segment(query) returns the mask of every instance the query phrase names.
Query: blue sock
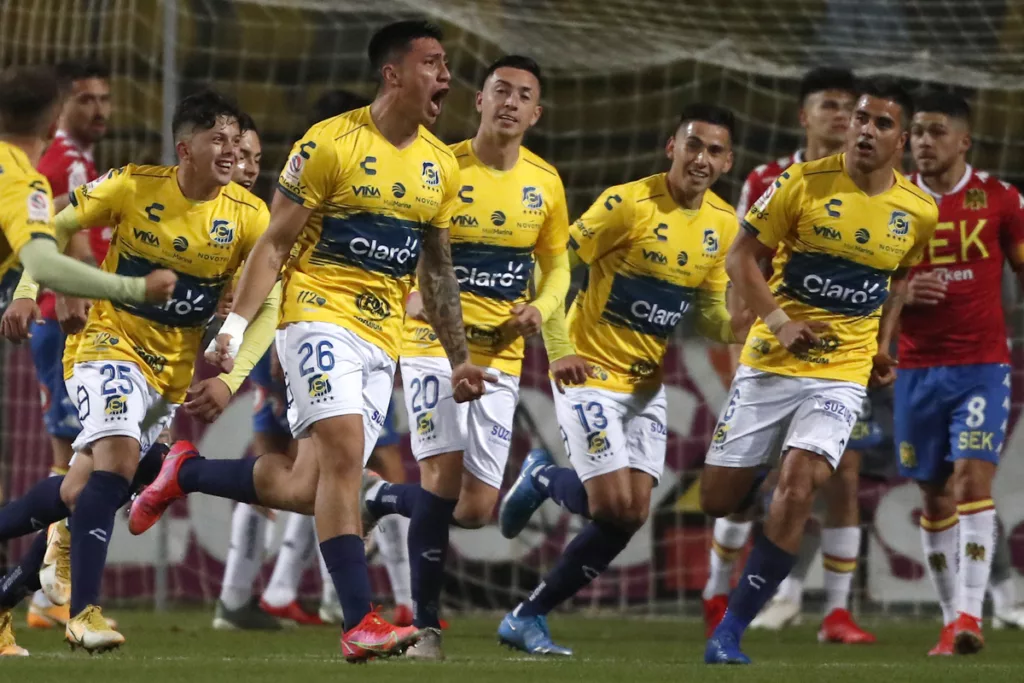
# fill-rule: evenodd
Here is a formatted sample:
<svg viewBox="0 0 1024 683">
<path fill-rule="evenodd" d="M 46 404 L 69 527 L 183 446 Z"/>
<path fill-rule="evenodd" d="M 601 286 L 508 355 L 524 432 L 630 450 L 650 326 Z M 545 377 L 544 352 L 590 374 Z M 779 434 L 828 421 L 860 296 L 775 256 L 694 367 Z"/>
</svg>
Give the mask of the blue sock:
<svg viewBox="0 0 1024 683">
<path fill-rule="evenodd" d="M 38 532 L 22 560 L 5 576 L 0 584 L 0 610 L 6 610 L 11 609 L 36 590 L 40 588 L 40 584 L 38 576 L 46 549 L 46 532 Z"/>
<path fill-rule="evenodd" d="M 237 460 L 208 459 L 196 456 L 183 462 L 179 470 L 178 480 L 183 492 L 188 493 L 198 492 L 229 499 L 248 504 L 259 504 L 253 473 L 258 458 L 245 458 Z"/>
<path fill-rule="evenodd" d="M 534 473 L 534 481 L 538 488 L 546 493 L 551 499 L 570 512 L 589 518 L 589 509 L 587 492 L 582 482 L 573 468 L 551 466 L 537 469 Z"/>
<path fill-rule="evenodd" d="M 71 513 L 60 498 L 60 488 L 65 476 L 52 476 L 40 480 L 21 497 L 12 501 L 0 508 L 0 540 L 7 540 L 45 529 L 52 523 L 67 517 Z"/>
<path fill-rule="evenodd" d="M 141 458 L 134 476 L 131 483 L 131 492 L 137 492 L 152 483 L 158 475 L 162 466 L 163 460 L 170 449 L 166 444 L 158 443 L 154 443 Z"/>
<path fill-rule="evenodd" d="M 378 490 L 375 497 L 367 500 L 367 505 L 371 513 L 378 517 L 395 514 L 408 518 L 412 517 L 414 508 L 422 490 L 420 484 L 394 484 L 385 482 Z"/>
<path fill-rule="evenodd" d="M 353 534 L 335 536 L 320 543 L 320 550 L 340 601 L 343 613 L 345 628 L 350 630 L 360 623 L 370 611 L 371 607 L 372 594 L 367 567 L 363 539 Z"/>
<path fill-rule="evenodd" d="M 625 530 L 606 523 L 591 521 L 566 547 L 559 561 L 529 598 L 518 606 L 514 612 L 515 616 L 527 617 L 545 615 L 564 601 L 569 599 L 606 569 L 611 562 L 627 545 L 633 534 Z"/>
<path fill-rule="evenodd" d="M 440 497 L 421 488 L 411 517 L 408 531 L 412 594 L 414 606 L 414 625 L 420 628 L 439 628 L 440 598 L 444 581 L 445 562 L 449 543 L 449 526 L 457 501 Z"/>
<path fill-rule="evenodd" d="M 71 536 L 71 559 L 72 581 L 71 616 L 77 616 L 86 606 L 98 604 L 101 584 L 110 539 L 113 531 L 115 515 L 128 494 L 130 482 L 119 474 L 107 471 L 93 471 L 79 496 L 71 519 L 75 532 Z"/>
<path fill-rule="evenodd" d="M 717 630 L 731 631 L 738 640 L 751 622 L 777 591 L 778 586 L 789 574 L 795 563 L 797 556 L 789 553 L 778 547 L 762 533 L 756 540 L 749 556 L 741 577 L 729 600 L 728 608 Z"/>
</svg>

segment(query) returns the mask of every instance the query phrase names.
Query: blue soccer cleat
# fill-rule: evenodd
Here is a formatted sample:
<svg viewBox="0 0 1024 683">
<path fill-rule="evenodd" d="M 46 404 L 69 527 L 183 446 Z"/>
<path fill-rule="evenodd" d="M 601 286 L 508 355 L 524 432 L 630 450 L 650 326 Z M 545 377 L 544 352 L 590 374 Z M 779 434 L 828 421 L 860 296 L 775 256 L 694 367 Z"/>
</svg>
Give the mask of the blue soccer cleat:
<svg viewBox="0 0 1024 683">
<path fill-rule="evenodd" d="M 502 501 L 499 510 L 499 528 L 503 536 L 509 539 L 517 537 L 526 526 L 534 513 L 548 497 L 545 493 L 539 490 L 535 484 L 533 474 L 537 469 L 555 464 L 549 452 L 541 447 L 530 451 L 523 462 L 519 476 Z"/>
<path fill-rule="evenodd" d="M 557 645 L 552 641 L 545 616 L 517 617 L 510 612 L 504 618 L 499 626 L 498 633 L 499 643 L 532 655 L 541 655 L 572 656 L 572 650 Z"/>
<path fill-rule="evenodd" d="M 707 642 L 704 657 L 705 664 L 750 664 L 751 660 L 741 651 L 738 638 L 732 632 L 717 628 Z"/>
</svg>

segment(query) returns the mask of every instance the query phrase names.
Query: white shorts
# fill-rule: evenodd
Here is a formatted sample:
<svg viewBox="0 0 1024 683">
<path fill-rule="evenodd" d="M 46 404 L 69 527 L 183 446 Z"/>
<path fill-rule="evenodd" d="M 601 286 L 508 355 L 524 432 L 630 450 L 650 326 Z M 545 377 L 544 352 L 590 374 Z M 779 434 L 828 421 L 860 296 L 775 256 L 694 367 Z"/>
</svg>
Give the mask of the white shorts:
<svg viewBox="0 0 1024 683">
<path fill-rule="evenodd" d="M 667 406 L 664 387 L 652 392 L 624 393 L 585 387 L 565 387 L 565 395 L 559 392 L 556 385 L 552 382 L 556 415 L 573 468 L 583 482 L 600 475 L 626 468 L 646 472 L 659 481 L 664 467 L 667 438 Z"/>
<path fill-rule="evenodd" d="M 788 449 L 798 448 L 825 456 L 834 470 L 838 466 L 866 394 L 864 386 L 852 382 L 781 375 L 740 365 L 733 380 L 728 399 L 719 418 L 705 464 L 725 467 L 748 468 L 770 464 Z"/>
<path fill-rule="evenodd" d="M 72 379 L 66 381 L 66 385 L 78 407 L 78 415 L 82 428 L 72 446 L 75 451 L 86 450 L 99 439 L 114 436 L 129 436 L 140 442 L 140 458 L 170 424 L 179 405 L 169 402 L 148 384 L 137 364 L 127 361 L 91 361 L 75 364 Z"/>
<path fill-rule="evenodd" d="M 426 357 L 404 357 L 400 361 L 406 406 L 409 417 L 412 452 L 416 460 L 420 461 L 447 452 L 464 451 L 464 468 L 479 480 L 496 489 L 501 488 L 510 447 L 514 416 L 519 394 L 519 377 L 492 370 L 498 381 L 494 384 L 487 384 L 485 394 L 479 400 L 459 404 L 452 399 L 451 368 L 448 358 Z"/>
<path fill-rule="evenodd" d="M 305 438 L 314 423 L 335 416 L 359 414 L 364 416 L 364 463 L 368 460 L 384 422 L 394 384 L 395 362 L 380 348 L 339 325 L 321 322 L 296 322 L 276 332 L 277 351 L 284 371 L 287 399 L 287 417 L 294 439 Z"/>
</svg>

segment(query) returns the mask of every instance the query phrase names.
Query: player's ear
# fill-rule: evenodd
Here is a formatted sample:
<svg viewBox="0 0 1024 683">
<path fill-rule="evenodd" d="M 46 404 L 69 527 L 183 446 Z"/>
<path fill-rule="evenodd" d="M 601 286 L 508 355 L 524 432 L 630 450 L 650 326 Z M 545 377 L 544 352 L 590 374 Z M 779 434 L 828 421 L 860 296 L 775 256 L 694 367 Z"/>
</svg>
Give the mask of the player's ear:
<svg viewBox="0 0 1024 683">
<path fill-rule="evenodd" d="M 725 162 L 722 168 L 722 174 L 726 174 L 732 169 L 734 162 L 734 153 L 731 147 L 727 154 Z"/>
<path fill-rule="evenodd" d="M 189 146 L 185 140 L 178 140 L 175 145 L 175 149 L 179 160 L 181 162 L 187 161 L 191 155 Z"/>
<path fill-rule="evenodd" d="M 972 137 L 969 131 L 962 136 L 960 143 L 960 152 L 965 153 L 971 149 L 973 142 Z"/>
<path fill-rule="evenodd" d="M 543 107 L 539 104 L 535 106 L 530 125 L 531 127 L 537 124 L 543 112 Z"/>
<path fill-rule="evenodd" d="M 799 110 L 798 117 L 799 124 L 802 128 L 806 128 L 808 124 L 808 118 L 805 110 L 802 105 Z"/>
<path fill-rule="evenodd" d="M 394 64 L 388 63 L 382 66 L 381 71 L 381 80 L 382 84 L 390 87 L 394 87 L 398 85 L 400 80 L 399 77 L 398 72 Z"/>
<path fill-rule="evenodd" d="M 483 101 L 483 91 L 477 91 L 475 103 L 477 113 L 482 113 L 483 107 L 482 105 Z"/>
<path fill-rule="evenodd" d="M 665 150 L 667 158 L 671 160 L 674 158 L 675 138 L 675 133 L 667 139 Z"/>
</svg>

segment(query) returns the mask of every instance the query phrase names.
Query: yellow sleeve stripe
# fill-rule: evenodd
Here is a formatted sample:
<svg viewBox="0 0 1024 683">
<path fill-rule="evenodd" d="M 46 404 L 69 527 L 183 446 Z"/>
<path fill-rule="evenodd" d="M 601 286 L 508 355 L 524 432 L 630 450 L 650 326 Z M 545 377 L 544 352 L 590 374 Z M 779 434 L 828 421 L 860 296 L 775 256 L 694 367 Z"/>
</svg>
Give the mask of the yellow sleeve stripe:
<svg viewBox="0 0 1024 683">
<path fill-rule="evenodd" d="M 843 558 L 825 554 L 823 557 L 823 565 L 825 570 L 831 571 L 837 573 L 851 573 L 855 571 L 857 566 L 857 558 Z"/>
<path fill-rule="evenodd" d="M 947 518 L 935 520 L 922 515 L 920 518 L 920 525 L 922 529 L 931 532 L 941 532 L 954 526 L 959 522 L 958 514 L 954 514 Z"/>
<path fill-rule="evenodd" d="M 974 501 L 965 503 L 961 503 L 957 505 L 958 514 L 962 516 L 967 515 L 976 514 L 987 510 L 994 509 L 994 501 L 990 498 Z"/>
</svg>

